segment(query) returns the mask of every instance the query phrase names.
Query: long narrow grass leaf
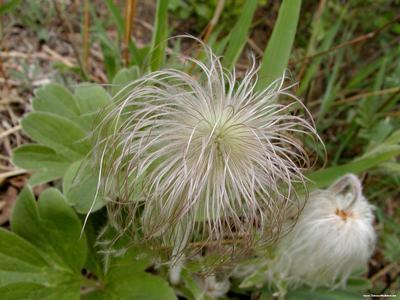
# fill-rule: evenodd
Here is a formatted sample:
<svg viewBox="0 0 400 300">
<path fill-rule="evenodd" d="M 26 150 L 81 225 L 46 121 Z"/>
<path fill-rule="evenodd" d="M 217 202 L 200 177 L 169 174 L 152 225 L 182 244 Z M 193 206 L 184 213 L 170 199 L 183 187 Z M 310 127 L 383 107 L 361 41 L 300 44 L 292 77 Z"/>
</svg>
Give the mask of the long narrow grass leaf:
<svg viewBox="0 0 400 300">
<path fill-rule="evenodd" d="M 259 81 L 256 87 L 258 89 L 263 89 L 279 77 L 281 77 L 288 63 L 292 47 L 294 40 L 298 22 L 301 5 L 301 0 L 283 0 L 279 12 L 277 20 L 263 57 L 261 68 L 259 72 Z"/>
<path fill-rule="evenodd" d="M 336 166 L 312 172 L 307 175 L 307 176 L 313 183 L 310 185 L 314 188 L 321 188 L 326 186 L 333 182 L 338 178 L 348 173 L 353 173 L 357 174 L 377 166 L 383 163 L 392 159 L 400 154 L 400 149 L 395 149 L 397 150 L 392 150 L 378 153 L 378 154 L 365 157 L 366 158 L 357 159 L 344 165 Z"/>
<path fill-rule="evenodd" d="M 119 8 L 118 7 L 114 2 L 114 0 L 105 0 L 105 3 L 109 11 L 111 12 L 112 18 L 117 28 L 119 38 L 121 39 L 123 35 L 124 31 L 124 20 Z"/>
<path fill-rule="evenodd" d="M 324 57 L 323 55 L 318 57 L 314 58 L 310 65 L 309 65 L 301 82 L 298 90 L 298 94 L 301 94 L 309 87 L 310 83 L 315 76 Z M 320 48 L 315 51 L 318 52 L 322 52 L 326 51 L 331 47 L 334 40 L 342 24 L 342 18 L 340 18 L 336 24 L 326 32 Z"/>
<path fill-rule="evenodd" d="M 334 64 L 333 68 L 329 73 L 327 77 L 328 81 L 326 89 L 324 94 L 321 100 L 320 108 L 318 114 L 318 122 L 322 122 L 325 115 L 332 107 L 333 103 L 337 96 L 336 93 L 341 81 L 339 75 L 340 69 L 343 63 L 344 55 L 344 49 L 340 49 L 336 55 Z"/>
<path fill-rule="evenodd" d="M 165 56 L 165 51 L 167 42 L 168 26 L 168 0 L 157 0 L 157 8 L 153 39 L 152 38 L 151 59 L 150 66 L 152 71 L 158 70 L 162 66 L 164 62 Z"/>
<path fill-rule="evenodd" d="M 255 10 L 257 6 L 257 0 L 249 0 L 245 2 L 243 7 L 242 12 L 237 22 L 234 27 L 224 56 L 224 64 L 229 70 L 234 66 L 242 51 L 246 43 L 248 36 L 249 31 L 252 21 Z"/>
</svg>

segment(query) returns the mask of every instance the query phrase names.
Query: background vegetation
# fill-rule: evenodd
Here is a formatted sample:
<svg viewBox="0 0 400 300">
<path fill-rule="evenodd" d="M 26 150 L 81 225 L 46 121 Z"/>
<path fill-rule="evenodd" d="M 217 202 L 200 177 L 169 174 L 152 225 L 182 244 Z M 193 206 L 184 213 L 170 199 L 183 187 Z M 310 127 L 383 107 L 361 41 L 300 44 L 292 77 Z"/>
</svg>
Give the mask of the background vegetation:
<svg viewBox="0 0 400 300">
<path fill-rule="evenodd" d="M 69 200 L 82 192 L 71 189 L 66 172 L 87 153 L 87 145 L 81 145 L 69 156 L 74 158 L 67 162 L 60 160 L 51 172 L 40 171 L 32 176 L 27 170 L 37 169 L 37 165 L 31 165 L 33 149 L 22 148 L 12 164 L 11 156 L 14 149 L 33 140 L 47 147 L 46 137 L 34 131 L 38 123 L 33 114 L 21 123 L 22 117 L 32 110 L 40 111 L 52 101 L 35 101 L 32 109 L 32 99 L 66 99 L 68 93 L 55 84 L 52 88 L 41 88 L 47 83 L 58 83 L 68 87 L 76 99 L 95 97 L 94 107 L 111 101 L 99 86 L 78 85 L 83 82 L 99 83 L 112 95 L 116 93 L 118 86 L 145 72 L 158 69 L 164 65 L 168 56 L 168 65 L 176 63 L 173 58 L 182 55 L 198 55 L 192 41 L 173 39 L 167 41 L 167 37 L 189 33 L 206 41 L 223 59 L 226 68 L 237 67 L 240 76 L 250 66 L 249 52 L 254 53 L 262 65 L 260 73 L 261 84 L 265 85 L 286 67 L 293 81 L 299 83 L 293 88 L 312 114 L 327 151 L 326 169 L 309 174 L 321 188 L 346 172 L 356 172 L 362 178 L 366 196 L 376 207 L 376 226 L 380 239 L 363 280 L 353 282 L 354 294 L 345 294 L 323 290 L 314 291 L 300 290 L 287 297 L 310 299 L 343 299 L 347 297 L 360 298 L 360 294 L 400 294 L 400 204 L 400 104 L 400 3 L 396 1 L 342 1 L 336 0 L 302 1 L 283 1 L 261 0 L 242 1 L 190 0 L 151 1 L 78 0 L 3 1 L 0 7 L 0 129 L 0 224 L 24 237 L 29 235 L 22 227 L 10 221 L 10 214 L 19 193 L 28 180 L 34 186 L 33 193 L 38 196 L 48 186 L 61 187 Z M 229 297 L 268 298 L 270 294 L 256 288 L 244 291 L 232 290 Z M 52 112 L 87 120 L 94 111 L 93 107 L 82 108 L 75 114 L 60 106 Z M 57 190 L 48 190 L 40 198 L 61 198 Z M 87 203 L 72 203 L 78 212 L 88 211 Z M 317 149 L 320 154 L 316 169 L 323 167 L 324 159 L 323 149 Z M 65 139 L 58 143 L 57 150 L 68 148 L 69 142 Z M 34 206 L 33 196 L 26 192 L 26 205 Z M 84 263 L 75 262 L 68 265 L 73 269 L 80 269 Z M 56 131 L 46 133 L 62 136 L 65 124 Z M 1 247 L 7 247 L 7 238 L 2 238 Z M 86 132 L 76 130 L 74 139 Z M 135 280 L 141 280 L 142 273 L 133 275 Z M 90 251 L 78 245 L 76 251 Z M 72 236 L 81 230 L 75 226 Z M 77 221 L 74 216 L 70 216 L 71 223 Z M 62 184 L 56 179 L 64 176 Z M 9 243 L 18 243 L 10 237 Z M 286 4 L 286 11 L 280 10 Z"/>
</svg>

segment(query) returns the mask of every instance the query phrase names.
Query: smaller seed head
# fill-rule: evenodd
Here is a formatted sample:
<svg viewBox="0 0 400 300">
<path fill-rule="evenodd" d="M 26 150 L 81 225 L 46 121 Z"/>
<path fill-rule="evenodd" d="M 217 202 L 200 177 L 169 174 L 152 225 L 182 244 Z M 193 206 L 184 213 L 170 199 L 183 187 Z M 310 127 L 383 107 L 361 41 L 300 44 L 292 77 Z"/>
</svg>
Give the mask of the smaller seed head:
<svg viewBox="0 0 400 300">
<path fill-rule="evenodd" d="M 373 251 L 376 238 L 373 226 L 373 208 L 362 194 L 360 181 L 356 176 L 349 174 L 340 179 L 326 190 L 319 190 L 311 193 L 310 198 L 292 232 L 282 239 L 278 246 L 277 260 L 268 274 L 270 280 L 283 280 L 294 286 L 305 284 L 313 287 L 320 286 L 329 286 L 344 285 L 351 273 L 366 265 Z"/>
</svg>

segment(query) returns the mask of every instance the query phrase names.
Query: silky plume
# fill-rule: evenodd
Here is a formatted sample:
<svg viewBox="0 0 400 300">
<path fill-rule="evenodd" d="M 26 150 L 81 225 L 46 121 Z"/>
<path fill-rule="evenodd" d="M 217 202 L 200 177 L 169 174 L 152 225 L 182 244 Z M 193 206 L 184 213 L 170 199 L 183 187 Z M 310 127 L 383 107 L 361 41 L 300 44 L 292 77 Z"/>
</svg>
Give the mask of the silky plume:
<svg viewBox="0 0 400 300">
<path fill-rule="evenodd" d="M 286 77 L 279 78 L 263 90 L 256 90 L 258 66 L 254 63 L 241 80 L 237 80 L 235 71 L 230 72 L 223 68 L 219 57 L 215 56 L 207 46 L 203 45 L 207 62 L 185 57 L 181 67 L 192 70 L 191 74 L 177 69 L 165 69 L 149 73 L 129 84 L 116 95 L 114 106 L 106 109 L 99 117 L 99 123 L 93 133 L 95 145 L 93 152 L 94 162 L 99 168 L 99 180 L 98 192 L 106 201 L 111 221 L 122 230 L 131 230 L 143 240 L 152 242 L 164 249 L 172 249 L 169 255 L 175 256 L 209 247 L 216 249 L 229 249 L 229 255 L 237 251 L 270 244 L 279 238 L 289 211 L 299 213 L 307 196 L 305 172 L 310 166 L 309 153 L 304 149 L 303 142 L 307 135 L 314 143 L 320 141 L 309 113 L 299 100 L 289 92 L 293 86 L 284 86 Z"/>
<path fill-rule="evenodd" d="M 301 285 L 307 285 L 313 287 L 323 286 L 334 287 L 344 286 L 349 276 L 354 272 L 366 266 L 373 252 L 376 236 L 373 224 L 373 208 L 362 194 L 362 186 L 356 175 L 348 174 L 340 179 L 325 190 L 318 190 L 311 193 L 310 197 L 293 230 L 278 243 L 277 247 L 276 258 L 268 272 L 269 282 L 280 282 L 287 286 L 294 287 Z"/>
</svg>

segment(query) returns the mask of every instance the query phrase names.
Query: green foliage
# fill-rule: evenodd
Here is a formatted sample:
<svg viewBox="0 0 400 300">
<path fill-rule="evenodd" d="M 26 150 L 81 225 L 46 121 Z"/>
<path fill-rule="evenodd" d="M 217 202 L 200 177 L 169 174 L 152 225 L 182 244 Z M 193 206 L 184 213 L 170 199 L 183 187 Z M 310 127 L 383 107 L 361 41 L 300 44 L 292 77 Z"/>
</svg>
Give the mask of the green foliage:
<svg viewBox="0 0 400 300">
<path fill-rule="evenodd" d="M 23 119 L 22 124 L 23 130 L 35 141 L 51 149 L 64 157 L 66 161 L 74 161 L 83 157 L 87 154 L 90 149 L 90 143 L 86 140 L 88 130 L 80 121 L 86 122 L 87 117 L 86 110 L 80 111 L 77 100 L 71 93 L 61 86 L 55 84 L 51 84 L 37 90 L 36 97 L 33 101 L 33 105 L 34 111 L 29 114 Z M 14 159 L 18 160 L 18 154 L 14 155 Z M 22 169 L 25 166 L 21 165 Z"/>
<path fill-rule="evenodd" d="M 0 229 L 0 299 L 176 299 L 174 292 L 163 278 L 144 272 L 152 263 L 144 249 L 133 249 L 109 260 L 99 253 L 96 244 L 99 229 L 89 221 L 82 234 L 81 220 L 76 214 L 100 210 L 104 205 L 101 195 L 97 195 L 98 171 L 87 159 L 93 146 L 88 138 L 96 123 L 97 114 L 124 95 L 123 87 L 145 72 L 158 70 L 165 65 L 168 33 L 173 30 L 168 26 L 168 10 L 182 18 L 196 17 L 196 31 L 200 32 L 213 16 L 217 0 L 198 1 L 158 0 L 152 42 L 139 49 L 133 39 L 129 46 L 131 65 L 122 69 L 121 42 L 124 31 L 123 8 L 114 1 L 108 0 L 103 2 L 109 13 L 109 20 L 102 20 L 96 12 L 96 7 L 91 5 L 93 40 L 99 44 L 103 56 L 105 73 L 112 84 L 108 93 L 101 85 L 85 84 L 77 86 L 72 93 L 62 85 L 51 84 L 37 90 L 32 104 L 33 110 L 22 121 L 23 130 L 35 143 L 23 145 L 14 150 L 12 160 L 16 166 L 33 172 L 28 183 L 33 186 L 53 181 L 59 181 L 63 193 L 53 188 L 44 191 L 37 202 L 29 188 L 25 188 L 20 195 L 12 216 L 11 231 Z M 400 51 L 392 45 L 393 33 L 400 33 L 399 24 L 394 24 L 381 33 L 371 56 L 361 46 L 333 48 L 356 37 L 359 33 L 374 30 L 392 20 L 394 12 L 365 14 L 361 20 L 354 17 L 351 4 L 344 5 L 334 1 L 322 7 L 320 16 L 316 12 L 311 27 L 307 10 L 311 3 L 303 3 L 302 20 L 298 25 L 301 1 L 284 0 L 280 6 L 277 21 L 262 58 L 258 89 L 262 89 L 282 75 L 292 57 L 294 62 L 290 66 L 300 78 L 298 93 L 317 120 L 317 129 L 326 143 L 328 167 L 307 174 L 311 181 L 310 188 L 322 188 L 348 173 L 368 174 L 373 178 L 381 178 L 383 189 L 367 184 L 365 193 L 369 196 L 373 192 L 381 199 L 381 190 L 390 190 L 391 196 L 400 184 L 400 141 L 399 120 L 391 116 L 398 112 L 399 92 L 384 92 L 399 87 L 400 65 L 395 63 Z M 234 67 L 248 40 L 250 28 L 258 22 L 253 20 L 256 9 L 267 1 L 226 1 L 221 19 L 208 42 L 217 54 L 224 56 L 224 65 L 230 69 Z M 26 1 L 27 9 L 20 9 L 18 0 L 8 0 L 0 8 L 0 15 L 17 10 L 21 13 L 22 25 L 35 29 L 42 40 L 47 40 L 48 32 L 41 27 L 55 12 L 52 4 L 47 13 L 34 1 Z M 371 288 L 370 281 L 357 276 L 350 279 L 348 291 L 314 290 L 303 288 L 287 292 L 287 299 L 359 299 L 360 293 Z M 400 261 L 399 228 L 396 217 L 388 217 L 378 206 L 377 211 L 380 234 L 380 245 L 385 261 L 391 263 Z M 270 299 L 274 292 L 265 287 L 265 267 L 260 263 L 260 269 L 246 277 L 241 283 L 233 283 L 232 291 L 248 296 L 255 291 L 261 294 L 259 299 Z M 210 299 L 189 271 L 184 269 L 182 273 L 182 282 L 174 289 L 189 299 Z M 28 64 L 21 64 L 21 71 L 13 74 L 28 89 L 33 88 Z M 296 49 L 292 51 L 296 30 L 309 39 L 302 44 L 303 35 L 296 39 Z M 114 39 L 107 28 L 110 24 L 116 28 L 117 35 Z M 355 101 L 341 101 L 354 95 L 362 95 Z M 180 43 L 175 44 L 175 52 L 180 53 Z M 199 271 L 200 267 L 189 270 Z M 375 5 L 380 9 L 385 5 Z"/>
<path fill-rule="evenodd" d="M 205 0 L 201 1 L 191 0 L 169 0 L 169 9 L 172 15 L 176 18 L 185 20 L 191 18 L 196 19 L 196 23 L 192 29 L 198 34 L 202 31 L 213 16 L 215 10 L 219 0 Z M 238 0 L 224 0 L 224 11 L 221 17 L 221 21 L 220 23 L 225 31 L 231 31 L 234 24 L 234 20 L 241 18 L 243 12 L 242 8 L 249 2 L 254 1 Z M 267 4 L 268 0 L 257 0 L 257 5 L 262 6 Z"/>
<path fill-rule="evenodd" d="M 139 68 L 136 66 L 134 66 L 128 69 L 126 68 L 121 69 L 115 76 L 113 79 L 112 84 L 111 91 L 111 95 L 114 96 L 129 83 L 138 78 L 140 74 Z"/>
<path fill-rule="evenodd" d="M 80 237 L 81 228 L 79 219 L 58 191 L 53 189 L 46 190 L 41 196 L 37 204 L 30 189 L 25 188 L 20 195 L 12 216 L 11 223 L 13 233 L 1 228 L 0 233 L 0 270 L 0 294 L 3 299 L 44 299 L 50 297 L 60 299 L 79 299 L 80 288 L 82 281 L 80 272 L 86 259 L 87 250 L 85 236 Z"/>
<path fill-rule="evenodd" d="M 5 1 L 5 3 L 1 5 L 0 6 L 0 15 L 4 14 L 11 11 L 22 1 L 20 0 L 7 0 L 9 1 Z"/>
<path fill-rule="evenodd" d="M 23 131 L 39 144 L 32 144 L 24 145 L 14 150 L 12 160 L 17 166 L 35 172 L 29 181 L 31 185 L 35 185 L 65 177 L 63 186 L 68 200 L 80 212 L 87 212 L 93 201 L 95 193 L 96 171 L 92 169 L 92 173 L 87 172 L 87 168 L 80 168 L 92 147 L 88 137 L 90 132 L 93 128 L 95 119 L 99 110 L 111 104 L 111 97 L 102 87 L 90 84 L 85 84 L 78 86 L 73 94 L 63 87 L 56 84 L 51 84 L 37 90 L 35 99 L 33 101 L 33 112 L 29 113 L 22 121 Z M 99 209 L 102 205 L 102 201 L 94 207 Z M 91 183 L 86 185 L 82 183 Z"/>
<path fill-rule="evenodd" d="M 248 33 L 250 28 L 254 13 L 257 6 L 257 0 L 251 0 L 246 2 L 243 6 L 243 10 L 237 22 L 233 28 L 231 34 L 231 36 L 228 42 L 227 48 L 224 55 L 224 62 L 229 70 L 230 69 L 233 68 L 242 51 L 242 50 L 247 42 Z"/>
<path fill-rule="evenodd" d="M 307 48 L 309 56 L 313 54 L 326 51 L 331 48 L 334 41 L 343 23 L 343 16 L 342 14 L 334 25 L 324 31 L 321 23 L 323 23 L 322 18 L 318 18 L 313 24 L 313 29 L 309 43 Z M 312 80 L 316 75 L 318 71 L 322 61 L 324 57 L 320 56 L 313 59 L 310 63 L 300 84 L 298 91 L 299 94 L 303 94 L 306 89 L 309 88 Z M 322 40 L 318 42 L 318 36 L 322 36 Z"/>
<path fill-rule="evenodd" d="M 100 277 L 89 278 L 82 275 L 82 270 L 86 264 L 88 251 L 94 245 L 88 245 L 85 233 L 82 233 L 81 221 L 60 192 L 54 188 L 43 191 L 37 203 L 29 187 L 25 188 L 20 194 L 11 219 L 11 231 L 0 229 L 0 293 L 1 299 L 63 299 L 67 300 L 78 299 L 167 299 L 176 299 L 173 291 L 164 280 L 157 276 L 146 273 L 145 270 L 151 263 L 147 256 L 131 250 L 116 258 L 112 258 L 106 272 Z M 103 265 L 100 260 L 98 264 Z M 96 270 L 85 270 L 88 272 Z"/>
<path fill-rule="evenodd" d="M 29 181 L 32 185 L 34 185 L 60 178 L 64 175 L 68 167 L 72 162 L 66 158 L 50 148 L 42 145 L 32 144 L 26 144 L 28 145 L 23 145 L 13 151 L 13 163 L 16 165 L 26 169 L 36 171 L 31 177 Z"/>
<path fill-rule="evenodd" d="M 308 174 L 308 178 L 314 183 L 310 184 L 315 188 L 321 188 L 326 186 L 333 182 L 338 178 L 344 175 L 349 173 L 353 173 L 357 174 L 370 169 L 374 167 L 378 166 L 384 162 L 394 159 L 396 156 L 400 155 L 400 149 L 393 149 L 395 150 L 389 148 L 384 151 L 378 153 L 372 154 L 366 157 L 360 158 L 346 164 L 338 166 L 333 166 L 329 168 L 315 171 Z"/>
<path fill-rule="evenodd" d="M 66 88 L 60 85 L 55 84 L 51 84 L 46 86 L 46 88 L 38 89 L 36 92 L 36 96 L 33 102 L 33 106 L 34 110 L 53 113 L 62 116 L 69 118 L 79 116 L 79 111 L 78 104 L 74 98 Z"/>
<path fill-rule="evenodd" d="M 124 28 L 124 23 L 121 11 L 122 9 L 111 0 L 104 1 L 110 13 L 110 18 L 111 22 L 117 29 L 118 34 L 116 38 L 113 38 L 108 35 L 106 28 L 109 25 L 103 19 L 98 17 L 96 7 L 94 6 L 90 6 L 91 10 L 91 16 L 94 21 L 93 32 L 94 40 L 98 41 L 100 45 L 103 57 L 103 62 L 105 71 L 108 78 L 111 82 L 111 80 L 123 65 L 122 59 L 121 48 L 120 44 L 123 38 Z"/>
<path fill-rule="evenodd" d="M 115 3 L 113 0 L 105 0 L 105 3 L 107 7 L 110 12 L 113 22 L 116 26 L 118 31 L 119 40 L 121 40 L 124 32 L 124 20 L 121 13 L 120 9 Z"/>
<path fill-rule="evenodd" d="M 398 224 L 394 219 L 390 217 L 385 215 L 380 209 L 377 209 L 377 213 L 378 219 L 382 227 L 382 233 L 380 237 L 383 245 L 383 253 L 386 260 L 390 262 L 396 263 L 400 262 L 400 228 Z"/>
<path fill-rule="evenodd" d="M 266 87 L 276 79 L 282 77 L 285 69 L 286 69 L 294 40 L 295 35 L 300 12 L 301 4 L 300 0 L 295 1 L 283 0 L 279 12 L 272 34 L 264 53 L 259 74 L 259 81 L 256 88 L 261 89 Z"/>
<path fill-rule="evenodd" d="M 124 66 L 128 68 L 135 66 L 145 70 L 155 70 L 161 67 L 165 60 L 165 53 L 168 36 L 168 1 L 159 1 L 154 26 L 155 30 L 152 36 L 152 42 L 139 48 L 133 38 L 129 41 L 128 49 L 130 57 L 128 66 L 122 59 L 122 44 L 123 36 L 126 29 L 124 25 L 123 6 L 109 0 L 104 1 L 110 15 L 110 20 L 105 20 L 99 17 L 95 6 L 91 6 L 91 16 L 94 20 L 93 33 L 94 38 L 100 45 L 103 57 L 104 68 L 107 76 L 110 82 L 114 79 Z M 111 37 L 106 28 L 111 25 L 115 26 L 118 33 L 116 37 Z"/>
<path fill-rule="evenodd" d="M 165 52 L 167 44 L 168 30 L 168 0 L 157 0 L 157 6 L 155 24 L 155 30 L 153 36 L 151 47 L 151 58 L 150 67 L 152 71 L 158 70 L 163 65 L 165 58 Z"/>
<path fill-rule="evenodd" d="M 14 209 L 11 221 L 11 228 L 14 233 L 25 239 L 45 252 L 47 256 L 64 268 L 69 268 L 75 272 L 79 272 L 86 259 L 86 244 L 85 237 L 80 238 L 81 228 L 79 219 L 75 213 L 66 202 L 62 194 L 57 189 L 46 189 L 40 196 L 37 204 L 32 193 L 27 187 L 21 194 Z"/>
<path fill-rule="evenodd" d="M 98 112 L 102 109 L 112 105 L 111 97 L 101 86 L 92 84 L 82 84 L 77 86 L 73 94 L 64 87 L 57 84 L 50 84 L 37 90 L 33 102 L 33 111 L 22 120 L 23 131 L 38 144 L 29 144 L 23 145 L 14 150 L 12 158 L 14 164 L 21 168 L 34 172 L 29 182 L 33 186 L 62 178 L 62 188 L 68 202 L 80 213 L 87 213 L 91 208 L 94 212 L 105 205 L 99 194 L 95 199 L 98 183 L 97 170 L 88 163 L 87 157 L 92 147 L 89 136 L 95 125 Z M 114 78 L 111 91 L 114 96 L 127 83 L 139 77 L 139 69 L 135 66 L 128 69 L 121 69 Z"/>
<path fill-rule="evenodd" d="M 23 119 L 22 124 L 23 127 L 28 136 L 39 143 L 51 148 L 65 157 L 71 160 L 75 160 L 80 158 L 86 154 L 90 149 L 90 144 L 85 139 L 85 132 L 82 128 L 72 121 L 63 117 L 51 113 L 43 112 L 33 112 Z"/>
<path fill-rule="evenodd" d="M 40 41 L 48 41 L 50 37 L 49 31 L 47 30 L 46 26 L 56 14 L 55 6 L 54 5 L 54 1 L 49 0 L 35 1 L 9 0 L 5 0 L 1 6 L 0 4 L 0 16 L 7 13 L 11 14 L 12 13 L 19 16 L 20 24 L 32 30 Z M 60 3 L 60 8 L 64 7 L 63 3 Z M 47 9 L 42 9 L 45 7 Z"/>
<path fill-rule="evenodd" d="M 120 50 L 107 36 L 103 30 L 100 30 L 97 36 L 100 42 L 102 52 L 104 59 L 104 66 L 107 76 L 109 79 L 113 78 L 118 71 L 122 64 L 122 60 Z"/>
<path fill-rule="evenodd" d="M 162 299 L 169 300 L 176 299 L 174 291 L 169 287 L 167 282 L 160 277 L 155 276 L 145 272 L 148 262 L 145 258 L 141 260 L 137 259 L 138 255 L 137 251 L 128 251 L 123 257 L 113 259 L 108 269 L 107 275 L 103 283 L 107 288 L 102 290 L 100 289 L 84 296 L 82 299 L 105 300 L 140 300 L 144 299 L 155 300 Z"/>
<path fill-rule="evenodd" d="M 87 161 L 79 160 L 68 166 L 68 168 L 64 174 L 62 182 L 62 188 L 69 202 L 77 212 L 85 214 L 91 211 L 95 211 L 103 207 L 105 203 L 101 195 L 96 195 L 98 184 L 97 170 L 92 167 Z"/>
</svg>

